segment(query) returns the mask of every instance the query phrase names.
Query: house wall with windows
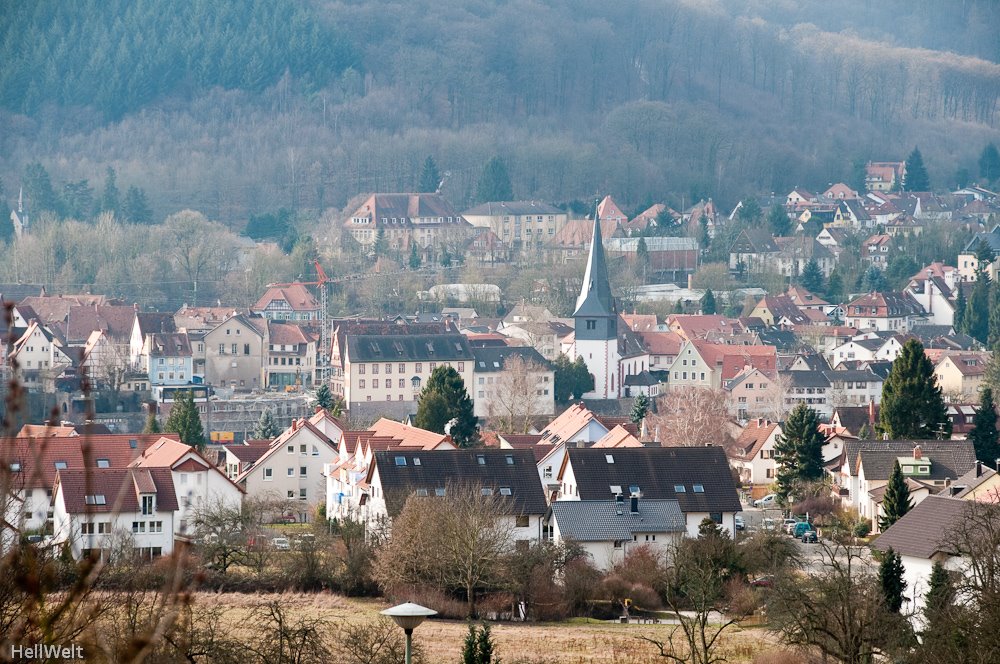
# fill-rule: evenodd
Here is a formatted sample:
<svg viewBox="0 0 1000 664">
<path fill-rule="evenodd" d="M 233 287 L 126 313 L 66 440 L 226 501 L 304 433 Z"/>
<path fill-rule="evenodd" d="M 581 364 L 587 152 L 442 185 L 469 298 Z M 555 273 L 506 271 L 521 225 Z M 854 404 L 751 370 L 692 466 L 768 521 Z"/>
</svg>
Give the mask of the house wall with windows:
<svg viewBox="0 0 1000 664">
<path fill-rule="evenodd" d="M 206 334 L 204 338 L 205 350 L 205 380 L 209 385 L 229 387 L 236 390 L 247 391 L 265 386 L 265 361 L 267 353 L 267 340 L 262 332 L 248 321 L 246 317 L 240 315 L 228 319 Z"/>
</svg>

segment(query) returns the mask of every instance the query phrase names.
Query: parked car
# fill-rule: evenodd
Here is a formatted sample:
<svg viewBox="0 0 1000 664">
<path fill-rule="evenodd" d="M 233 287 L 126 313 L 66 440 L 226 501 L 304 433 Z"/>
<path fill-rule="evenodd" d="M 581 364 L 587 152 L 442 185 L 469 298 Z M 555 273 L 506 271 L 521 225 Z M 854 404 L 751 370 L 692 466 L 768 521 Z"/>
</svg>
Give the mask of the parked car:
<svg viewBox="0 0 1000 664">
<path fill-rule="evenodd" d="M 814 543 L 818 543 L 818 533 L 814 530 L 810 529 L 803 532 L 801 536 L 801 540 L 803 544 Z"/>
<path fill-rule="evenodd" d="M 741 531 L 745 530 L 745 523 L 744 518 L 740 515 L 735 515 L 734 520 L 735 531 Z"/>
<path fill-rule="evenodd" d="M 773 507 L 777 506 L 777 500 L 778 498 L 776 494 L 768 494 L 762 498 L 754 501 L 753 505 L 758 508 Z"/>
<path fill-rule="evenodd" d="M 274 537 L 271 542 L 273 547 L 277 550 L 290 550 L 290 543 L 287 537 Z"/>
<path fill-rule="evenodd" d="M 796 523 L 791 534 L 796 538 L 800 538 L 807 532 L 814 530 L 812 524 L 806 521 Z"/>
<path fill-rule="evenodd" d="M 761 525 L 761 530 L 768 531 L 776 531 L 778 528 L 778 526 L 774 519 L 768 518 L 763 518 Z"/>
<path fill-rule="evenodd" d="M 782 529 L 786 534 L 792 534 L 796 525 L 800 522 L 793 518 L 787 518 L 783 520 Z"/>
</svg>

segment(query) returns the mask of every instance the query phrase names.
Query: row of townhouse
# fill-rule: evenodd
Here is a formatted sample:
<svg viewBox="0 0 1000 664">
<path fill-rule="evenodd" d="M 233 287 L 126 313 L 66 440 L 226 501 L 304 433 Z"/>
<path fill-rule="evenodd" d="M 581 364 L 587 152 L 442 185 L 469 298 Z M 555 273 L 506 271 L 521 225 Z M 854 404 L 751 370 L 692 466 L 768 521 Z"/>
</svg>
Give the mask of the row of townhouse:
<svg viewBox="0 0 1000 664">
<path fill-rule="evenodd" d="M 176 541 L 189 541 L 196 535 L 198 513 L 221 506 L 240 506 L 244 492 L 196 450 L 167 435 L 79 435 L 0 439 L 0 457 L 15 485 L 5 504 L 4 527 L 0 541 L 6 547 L 18 534 L 50 532 L 54 544 L 66 544 L 76 558 L 92 552 L 103 555 L 126 546 L 142 557 L 151 558 L 172 553 Z"/>
</svg>

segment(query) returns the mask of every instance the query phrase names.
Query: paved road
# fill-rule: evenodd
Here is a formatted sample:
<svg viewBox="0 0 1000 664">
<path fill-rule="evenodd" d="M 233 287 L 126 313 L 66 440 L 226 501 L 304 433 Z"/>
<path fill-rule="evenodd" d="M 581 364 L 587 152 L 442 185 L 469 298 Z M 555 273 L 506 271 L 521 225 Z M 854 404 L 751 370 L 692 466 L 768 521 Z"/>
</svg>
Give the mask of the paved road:
<svg viewBox="0 0 1000 664">
<path fill-rule="evenodd" d="M 783 510 L 777 509 L 768 509 L 764 510 L 752 507 L 744 506 L 742 513 L 748 533 L 759 529 L 764 518 L 773 519 L 776 525 L 780 528 L 784 518 Z M 805 544 L 798 540 L 794 540 L 797 548 L 802 558 L 804 570 L 810 573 L 817 573 L 822 571 L 824 567 L 823 562 L 824 547 L 818 544 Z M 869 557 L 865 553 L 865 558 Z"/>
</svg>

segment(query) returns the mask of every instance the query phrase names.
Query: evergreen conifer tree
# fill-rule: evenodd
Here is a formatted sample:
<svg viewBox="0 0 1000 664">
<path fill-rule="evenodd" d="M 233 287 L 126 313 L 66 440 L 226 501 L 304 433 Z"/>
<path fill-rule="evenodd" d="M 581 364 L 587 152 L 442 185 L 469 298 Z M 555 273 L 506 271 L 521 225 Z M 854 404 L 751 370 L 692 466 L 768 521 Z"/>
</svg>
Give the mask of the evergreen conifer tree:
<svg viewBox="0 0 1000 664">
<path fill-rule="evenodd" d="M 584 394 L 593 390 L 595 386 L 595 381 L 594 376 L 590 373 L 583 356 L 578 356 L 573 364 L 573 396 L 579 400 Z"/>
<path fill-rule="evenodd" d="M 931 439 L 950 436 L 951 431 L 951 421 L 947 414 L 941 390 L 931 362 L 924 352 L 922 344 L 915 339 L 910 339 L 904 345 L 899 355 L 893 363 L 888 378 L 884 382 L 879 415 L 879 430 L 892 438 Z"/>
<path fill-rule="evenodd" d="M 158 420 L 154 411 L 150 410 L 143 431 L 146 434 L 156 434 L 162 432 L 162 428 Z"/>
<path fill-rule="evenodd" d="M 879 520 L 879 527 L 883 532 L 906 514 L 913 507 L 908 487 L 898 461 L 896 461 L 888 482 L 883 498 L 882 509 L 883 513 Z"/>
<path fill-rule="evenodd" d="M 258 440 L 272 440 L 280 434 L 279 428 L 270 409 L 265 409 L 258 420 L 253 431 L 253 437 Z"/>
<path fill-rule="evenodd" d="M 181 391 L 176 394 L 174 403 L 166 422 L 163 426 L 164 432 L 179 434 L 180 442 L 202 449 L 205 444 L 204 431 L 196 405 L 191 391 Z"/>
<path fill-rule="evenodd" d="M 981 272 L 980 277 L 974 284 L 967 303 L 964 308 L 963 317 L 961 324 L 961 328 L 963 332 L 983 343 L 988 341 L 989 326 L 990 280 Z"/>
<path fill-rule="evenodd" d="M 640 237 L 637 245 L 636 256 L 636 270 L 637 276 L 645 280 L 649 274 L 650 268 L 650 257 L 647 244 L 644 237 Z"/>
<path fill-rule="evenodd" d="M 984 386 L 981 390 L 981 400 L 973 419 L 973 427 L 967 435 L 967 439 L 973 442 L 977 460 L 993 465 L 1000 456 L 1000 444 L 998 444 L 998 435 L 996 409 L 992 387 Z"/>
<path fill-rule="evenodd" d="M 824 276 L 822 271 L 817 262 L 813 257 L 803 266 L 803 271 L 800 280 L 801 285 L 809 291 L 815 294 L 822 292 L 823 288 Z"/>
<path fill-rule="evenodd" d="M 880 583 L 887 609 L 893 613 L 899 613 L 903 603 L 903 594 L 907 585 L 903 577 L 904 569 L 901 560 L 901 556 L 891 548 L 885 553 L 879 568 Z"/>
<path fill-rule="evenodd" d="M 960 284 L 956 286 L 958 291 L 954 304 L 954 308 L 953 319 L 955 328 L 957 332 L 965 333 L 964 322 L 964 317 L 967 306 L 967 302 L 964 291 Z"/>
<path fill-rule="evenodd" d="M 417 248 L 417 243 L 412 240 L 410 248 L 410 253 L 408 261 L 408 265 L 411 270 L 418 270 L 421 266 L 422 260 Z"/>
<path fill-rule="evenodd" d="M 909 156 L 906 161 L 906 172 L 904 184 L 906 191 L 917 192 L 925 192 L 930 191 L 930 181 L 919 149 L 915 147 Z"/>
<path fill-rule="evenodd" d="M 316 389 L 315 396 L 315 405 L 323 408 L 328 411 L 334 406 L 334 399 L 328 384 L 323 383 Z"/>
<path fill-rule="evenodd" d="M 477 193 L 476 197 L 478 202 L 503 201 L 513 200 L 513 192 L 510 177 L 505 163 L 496 155 L 485 165 L 477 185 Z"/>
<path fill-rule="evenodd" d="M 105 211 L 112 212 L 116 217 L 121 215 L 120 195 L 116 182 L 116 171 L 109 165 L 106 170 L 106 176 L 105 183 L 100 205 L 100 211 Z"/>
<path fill-rule="evenodd" d="M 477 435 L 477 420 L 474 414 L 473 403 L 467 392 L 463 379 L 453 367 L 442 365 L 434 369 L 420 396 L 416 418 L 416 426 L 443 434 L 448 432 L 458 446 L 467 447 L 473 443 Z"/>
<path fill-rule="evenodd" d="M 630 419 L 634 424 L 639 425 L 645 418 L 648 413 L 649 407 L 649 398 L 644 394 L 640 394 L 633 400 L 633 406 L 630 413 Z"/>
<path fill-rule="evenodd" d="M 987 327 L 988 331 L 987 342 L 987 346 L 991 348 L 995 347 L 1000 341 L 1000 284 L 996 283 L 991 283 L 989 290 L 989 309 L 987 319 Z"/>
<path fill-rule="evenodd" d="M 124 205 L 124 217 L 128 222 L 136 224 L 148 224 L 152 222 L 152 212 L 149 206 L 145 191 L 134 185 L 127 190 Z"/>
<path fill-rule="evenodd" d="M 791 227 L 791 222 L 783 206 L 779 204 L 775 204 L 770 209 L 768 216 L 768 227 L 773 236 L 782 237 L 786 236 L 790 233 Z"/>
<path fill-rule="evenodd" d="M 1000 152 L 994 143 L 989 143 L 983 150 L 978 161 L 980 177 L 984 180 L 987 185 L 1000 177 Z"/>
<path fill-rule="evenodd" d="M 707 289 L 701 301 L 701 310 L 703 315 L 712 315 L 717 313 L 717 303 L 713 292 L 711 289 Z"/>
<path fill-rule="evenodd" d="M 441 181 L 441 177 L 435 161 L 432 156 L 428 156 L 424 163 L 420 178 L 418 193 L 435 193 Z"/>
<path fill-rule="evenodd" d="M 822 447 L 824 439 L 818 427 L 819 421 L 816 412 L 801 402 L 792 411 L 787 418 L 783 427 L 783 433 L 775 439 L 774 456 L 776 467 L 776 492 L 782 501 L 787 500 L 797 481 L 813 481 L 821 478 L 823 473 L 822 462 Z"/>
</svg>

